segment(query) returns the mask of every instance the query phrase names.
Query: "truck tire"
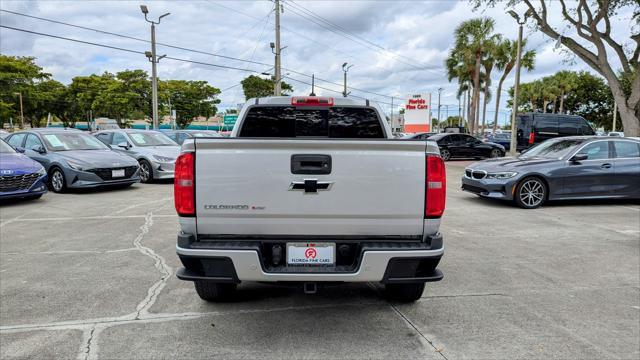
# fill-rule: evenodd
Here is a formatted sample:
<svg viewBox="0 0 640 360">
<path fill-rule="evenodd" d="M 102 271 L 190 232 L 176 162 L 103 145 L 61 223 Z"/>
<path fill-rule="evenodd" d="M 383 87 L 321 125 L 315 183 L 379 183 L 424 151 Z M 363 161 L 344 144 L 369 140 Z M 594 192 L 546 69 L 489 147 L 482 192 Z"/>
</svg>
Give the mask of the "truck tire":
<svg viewBox="0 0 640 360">
<path fill-rule="evenodd" d="M 385 290 L 386 294 L 389 299 L 404 303 L 413 302 L 421 298 L 425 287 L 425 283 L 410 283 L 406 284 L 385 284 Z"/>
<path fill-rule="evenodd" d="M 201 299 L 206 301 L 215 302 L 229 301 L 234 297 L 236 290 L 237 286 L 236 284 L 222 283 L 218 283 L 210 281 L 204 280 L 198 280 L 194 282 L 196 291 Z"/>
</svg>

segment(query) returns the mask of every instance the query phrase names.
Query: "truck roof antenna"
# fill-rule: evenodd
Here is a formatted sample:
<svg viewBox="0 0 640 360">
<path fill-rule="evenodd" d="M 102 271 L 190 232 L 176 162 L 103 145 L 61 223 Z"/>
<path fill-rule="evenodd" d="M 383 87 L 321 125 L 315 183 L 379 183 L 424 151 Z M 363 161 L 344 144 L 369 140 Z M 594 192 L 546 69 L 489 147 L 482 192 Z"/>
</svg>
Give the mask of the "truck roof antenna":
<svg viewBox="0 0 640 360">
<path fill-rule="evenodd" d="M 311 92 L 309 96 L 316 96 L 314 89 L 315 87 L 315 77 L 313 73 L 312 76 L 312 82 L 311 86 L 312 86 Z"/>
</svg>

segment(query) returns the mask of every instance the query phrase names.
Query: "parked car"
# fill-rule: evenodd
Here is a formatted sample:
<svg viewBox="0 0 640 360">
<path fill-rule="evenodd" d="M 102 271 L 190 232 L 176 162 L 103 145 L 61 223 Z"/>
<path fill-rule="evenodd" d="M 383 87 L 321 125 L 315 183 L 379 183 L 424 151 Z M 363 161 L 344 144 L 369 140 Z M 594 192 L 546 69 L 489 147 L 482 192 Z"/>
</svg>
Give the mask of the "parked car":
<svg viewBox="0 0 640 360">
<path fill-rule="evenodd" d="M 0 139 L 5 139 L 10 133 L 4 130 L 0 129 Z"/>
<path fill-rule="evenodd" d="M 442 158 L 447 161 L 453 158 L 493 158 L 505 156 L 505 148 L 501 145 L 490 142 L 484 142 L 468 134 L 456 133 L 440 133 L 427 138 L 434 141 L 438 144 Z"/>
<path fill-rule="evenodd" d="M 48 191 L 46 185 L 47 175 L 46 170 L 39 163 L 20 153 L 3 140 L 0 139 L 0 200 L 11 198 L 39 198 Z"/>
<path fill-rule="evenodd" d="M 585 119 L 579 116 L 560 114 L 536 113 L 528 113 L 526 114 L 521 114 L 517 116 L 517 150 L 521 151 L 532 146 L 553 138 L 579 135 L 590 136 L 595 135 L 595 131 Z"/>
<path fill-rule="evenodd" d="M 161 130 L 161 132 L 181 146 L 186 139 L 196 137 L 223 137 L 218 132 L 210 130 Z"/>
<path fill-rule="evenodd" d="M 405 141 L 393 138 L 383 111 L 372 102 L 347 98 L 299 97 L 252 98 L 243 106 L 230 138 L 194 138 L 186 140 L 177 161 L 174 188 L 175 204 L 181 226 L 177 242 L 177 252 L 184 267 L 176 272 L 180 279 L 194 282 L 198 296 L 210 302 L 232 297 L 238 283 L 247 281 L 295 283 L 302 285 L 307 293 L 315 293 L 317 284 L 336 282 L 375 282 L 384 284 L 389 297 L 402 301 L 414 301 L 420 298 L 427 281 L 439 281 L 443 276 L 437 266 L 444 252 L 442 237 L 438 230 L 445 205 L 446 180 L 445 167 L 434 142 Z"/>
<path fill-rule="evenodd" d="M 640 141 L 626 138 L 594 137 L 565 137 L 548 140 L 528 150 L 516 158 L 494 159 L 478 162 L 468 166 L 462 179 L 462 189 L 484 197 L 514 201 L 520 207 L 530 209 L 539 207 L 548 200 L 606 198 L 619 198 L 640 199 Z"/>
<path fill-rule="evenodd" d="M 624 132 L 620 132 L 612 131 L 608 133 L 607 136 L 616 137 L 625 137 Z"/>
<path fill-rule="evenodd" d="M 180 152 L 180 146 L 165 135 L 157 131 L 149 130 L 119 129 L 121 130 L 107 130 L 94 133 L 94 136 L 104 143 L 110 146 L 113 150 L 129 156 L 137 160 L 140 166 L 140 177 L 142 182 L 147 183 L 159 179 L 174 179 L 174 172 L 175 162 Z"/>
<path fill-rule="evenodd" d="M 501 145 L 505 148 L 506 151 L 509 151 L 510 147 L 511 135 L 510 133 L 497 133 L 493 134 L 488 134 L 486 140 L 486 142 L 492 142 Z"/>
<path fill-rule="evenodd" d="M 436 134 L 435 132 L 427 132 L 423 133 L 419 133 L 407 134 L 400 139 L 407 140 L 425 140 L 432 136 Z"/>
<path fill-rule="evenodd" d="M 7 138 L 7 142 L 19 151 L 24 151 L 25 155 L 38 162 L 47 170 L 49 186 L 54 192 L 63 192 L 69 188 L 84 188 L 106 186 L 119 186 L 124 187 L 140 181 L 138 164 L 127 157 L 112 151 L 106 146 L 90 135 L 81 131 L 58 128 L 41 128 L 14 133 Z"/>
<path fill-rule="evenodd" d="M 445 126 L 443 130 L 444 133 L 468 133 L 467 129 L 465 127 L 461 126 Z"/>
</svg>

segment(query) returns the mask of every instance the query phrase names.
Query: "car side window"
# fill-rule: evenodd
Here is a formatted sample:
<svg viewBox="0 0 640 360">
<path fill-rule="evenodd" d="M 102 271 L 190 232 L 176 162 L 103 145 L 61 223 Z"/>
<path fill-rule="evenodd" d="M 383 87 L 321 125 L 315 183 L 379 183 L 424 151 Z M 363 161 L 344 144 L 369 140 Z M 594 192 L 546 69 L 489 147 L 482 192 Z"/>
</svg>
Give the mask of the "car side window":
<svg viewBox="0 0 640 360">
<path fill-rule="evenodd" d="M 608 141 L 599 141 L 587 145 L 578 152 L 588 155 L 588 160 L 592 160 L 605 159 L 609 158 L 609 148 Z"/>
<path fill-rule="evenodd" d="M 616 154 L 616 158 L 640 158 L 640 143 L 629 141 L 613 141 Z"/>
<path fill-rule="evenodd" d="M 26 135 L 25 133 L 20 133 L 22 134 L 15 134 L 11 136 L 7 142 L 12 146 L 15 148 L 17 147 L 21 147 L 24 139 Z"/>
<path fill-rule="evenodd" d="M 461 135 L 461 140 L 464 142 L 462 143 L 469 144 L 473 143 L 477 140 L 473 137 L 468 135 Z"/>
<path fill-rule="evenodd" d="M 107 145 L 111 144 L 110 143 L 110 139 L 111 135 L 110 133 L 100 133 L 95 136 L 100 140 L 100 141 Z"/>
<path fill-rule="evenodd" d="M 177 136 L 177 141 L 180 145 L 181 144 L 188 138 L 188 135 L 185 133 L 179 133 Z"/>
<path fill-rule="evenodd" d="M 450 135 L 442 139 L 444 143 L 449 143 L 454 144 L 459 143 L 461 140 L 461 136 L 459 135 Z"/>
<path fill-rule="evenodd" d="M 126 137 L 121 133 L 116 132 L 116 133 L 113 134 L 113 136 L 111 144 L 116 146 L 121 143 L 128 143 L 128 141 Z"/>
<path fill-rule="evenodd" d="M 40 147 L 44 148 L 41 141 L 40 140 L 36 135 L 32 134 L 28 134 L 25 144 L 24 148 L 30 150 L 34 150 L 39 147 Z"/>
</svg>

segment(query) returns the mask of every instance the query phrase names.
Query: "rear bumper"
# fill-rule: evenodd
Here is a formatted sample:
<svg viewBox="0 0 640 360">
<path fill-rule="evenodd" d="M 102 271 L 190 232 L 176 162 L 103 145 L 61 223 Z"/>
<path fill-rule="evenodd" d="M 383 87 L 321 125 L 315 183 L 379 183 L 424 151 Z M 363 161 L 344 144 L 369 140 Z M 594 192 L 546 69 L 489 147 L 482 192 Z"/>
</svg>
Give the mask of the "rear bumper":
<svg viewBox="0 0 640 360">
<path fill-rule="evenodd" d="M 182 238 L 178 240 L 177 252 L 185 267 L 177 271 L 177 277 L 186 281 L 203 280 L 238 283 L 244 281 L 279 282 L 362 282 L 407 283 L 438 281 L 443 278 L 443 274 L 436 267 L 444 253 L 441 234 L 436 234 L 430 243 L 394 243 L 364 242 L 360 244 L 356 263 L 351 270 L 344 267 L 292 267 L 282 266 L 275 269 L 265 267 L 259 244 L 249 242 L 241 243 L 221 243 L 209 242 L 205 245 L 198 243 L 192 246 Z"/>
</svg>

